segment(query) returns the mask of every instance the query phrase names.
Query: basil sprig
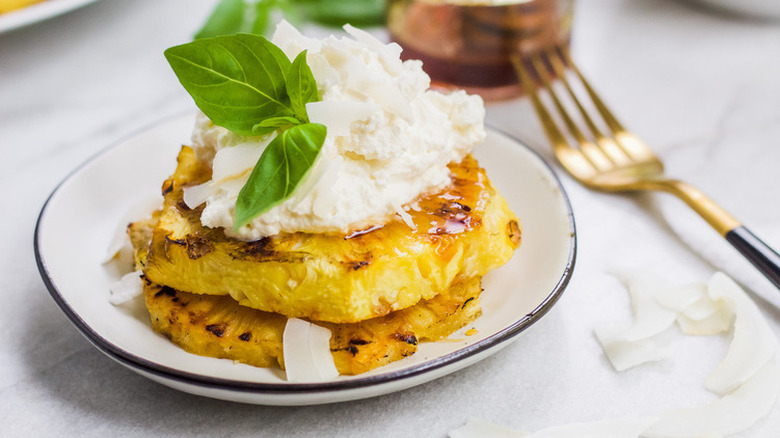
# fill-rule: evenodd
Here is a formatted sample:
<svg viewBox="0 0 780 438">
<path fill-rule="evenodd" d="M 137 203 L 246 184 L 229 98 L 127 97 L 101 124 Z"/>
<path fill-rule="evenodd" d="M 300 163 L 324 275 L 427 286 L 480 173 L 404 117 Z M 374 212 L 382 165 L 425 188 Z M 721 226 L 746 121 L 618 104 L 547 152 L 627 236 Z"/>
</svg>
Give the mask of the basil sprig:
<svg viewBox="0 0 780 438">
<path fill-rule="evenodd" d="M 236 34 L 202 39 L 166 49 L 165 56 L 179 80 L 201 110 L 213 123 L 236 133 L 249 136 L 265 135 L 275 131 L 279 133 L 268 145 L 254 167 L 247 182 L 240 192 L 236 204 L 235 230 L 242 227 L 260 214 L 290 197 L 314 164 L 326 137 L 326 127 L 320 124 L 310 123 L 305 104 L 320 100 L 316 81 L 306 61 L 306 51 L 302 52 L 291 63 L 284 52 L 264 37 L 250 34 Z"/>
</svg>

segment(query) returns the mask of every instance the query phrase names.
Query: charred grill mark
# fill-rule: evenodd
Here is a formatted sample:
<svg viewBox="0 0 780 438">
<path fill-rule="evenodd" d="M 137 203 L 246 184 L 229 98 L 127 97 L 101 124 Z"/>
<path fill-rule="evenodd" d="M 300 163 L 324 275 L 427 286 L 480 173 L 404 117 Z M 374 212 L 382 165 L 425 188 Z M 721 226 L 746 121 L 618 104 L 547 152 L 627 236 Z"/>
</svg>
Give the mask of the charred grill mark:
<svg viewBox="0 0 780 438">
<path fill-rule="evenodd" d="M 353 357 L 356 356 L 359 351 L 357 347 L 353 345 L 348 345 L 350 346 L 340 348 L 332 349 L 331 350 L 332 352 L 345 351 L 349 352 Z"/>
<path fill-rule="evenodd" d="M 252 337 L 252 333 L 250 332 L 245 332 L 240 335 L 239 334 L 239 339 L 246 342 L 250 341 Z"/>
<path fill-rule="evenodd" d="M 396 333 L 392 335 L 393 339 L 412 345 L 417 345 L 418 341 L 414 333 L 408 332 L 404 333 Z"/>
<path fill-rule="evenodd" d="M 205 329 L 210 332 L 216 336 L 221 338 L 223 336 L 226 329 L 226 324 L 222 323 L 217 323 L 219 324 L 210 324 L 205 326 Z"/>
<path fill-rule="evenodd" d="M 164 196 L 173 191 L 174 186 L 174 182 L 173 179 L 168 179 L 163 183 L 162 190 L 162 195 Z"/>
<path fill-rule="evenodd" d="M 371 257 L 367 258 L 367 259 L 359 261 L 350 262 L 351 264 L 351 269 L 354 270 L 358 270 L 364 267 L 369 265 L 371 262 Z"/>
<path fill-rule="evenodd" d="M 471 212 L 471 208 L 469 206 L 462 204 L 458 202 L 453 202 L 453 205 L 457 205 L 460 209 L 466 212 Z"/>
<path fill-rule="evenodd" d="M 183 239 L 172 239 L 169 234 L 165 236 L 164 244 L 164 248 L 166 253 L 168 252 L 170 247 L 173 245 L 186 246 L 186 241 Z"/>
<path fill-rule="evenodd" d="M 463 302 L 463 303 L 460 307 L 461 309 L 465 308 L 466 305 L 475 299 L 475 297 L 471 297 L 469 298 Z"/>
<path fill-rule="evenodd" d="M 239 259 L 248 258 L 257 261 L 261 261 L 273 259 L 275 254 L 272 243 L 272 237 L 265 237 L 259 240 L 248 242 L 239 242 L 236 246 L 236 250 L 231 256 L 235 259 Z"/>
<path fill-rule="evenodd" d="M 517 221 L 516 220 L 512 220 L 508 222 L 507 229 L 507 234 L 512 243 L 517 246 L 521 243 L 522 232 Z"/>
<path fill-rule="evenodd" d="M 176 297 L 176 290 L 167 286 L 162 286 L 160 290 L 153 296 L 157 297 L 160 297 L 164 295 L 166 295 L 170 297 Z"/>
<path fill-rule="evenodd" d="M 199 235 L 187 235 L 185 240 L 186 240 L 187 251 L 188 257 L 192 260 L 196 260 L 212 251 L 213 248 L 211 243 L 208 239 L 203 237 Z"/>
<path fill-rule="evenodd" d="M 369 341 L 361 339 L 355 338 L 354 338 L 349 341 L 349 344 L 354 345 L 366 345 L 370 343 Z"/>
</svg>

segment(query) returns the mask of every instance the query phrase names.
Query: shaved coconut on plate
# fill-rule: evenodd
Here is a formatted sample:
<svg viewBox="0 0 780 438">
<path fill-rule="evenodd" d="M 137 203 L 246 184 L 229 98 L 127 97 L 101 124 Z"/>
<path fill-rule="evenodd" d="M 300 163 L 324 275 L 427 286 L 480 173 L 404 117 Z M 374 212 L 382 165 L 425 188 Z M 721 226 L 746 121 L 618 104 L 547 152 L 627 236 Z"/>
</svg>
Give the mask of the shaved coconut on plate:
<svg viewBox="0 0 780 438">
<path fill-rule="evenodd" d="M 289 318 L 283 334 L 283 354 L 286 373 L 288 382 L 320 382 L 336 378 L 339 374 L 330 351 L 331 330 L 327 329 L 297 318 Z"/>
<path fill-rule="evenodd" d="M 188 186 L 183 188 L 183 200 L 189 209 L 193 209 L 204 203 L 214 192 L 214 189 L 210 181 L 196 186 Z"/>
<path fill-rule="evenodd" d="M 658 276 L 648 271 L 615 270 L 614 274 L 628 287 L 631 299 L 632 310 L 634 315 L 634 322 L 631 327 L 623 331 L 619 340 L 628 341 L 635 341 L 649 338 L 662 332 L 671 326 L 676 318 L 676 313 L 661 305 L 657 302 L 655 297 L 659 290 L 664 288 L 665 280 Z"/>
<path fill-rule="evenodd" d="M 726 357 L 707 379 L 704 384 L 706 388 L 718 394 L 724 394 L 731 391 L 754 375 L 770 358 L 774 357 L 777 351 L 777 340 L 758 307 L 734 281 L 722 273 L 718 272 L 712 278 L 709 284 L 709 295 L 714 300 L 724 302 L 733 309 L 735 315 L 733 339 Z"/>
<path fill-rule="evenodd" d="M 125 275 L 110 287 L 110 291 L 109 302 L 115 305 L 119 305 L 139 296 L 143 293 L 143 288 L 142 271 L 134 271 Z"/>
<path fill-rule="evenodd" d="M 647 362 L 663 360 L 668 356 L 667 351 L 657 346 L 655 342 L 649 339 L 630 341 L 624 340 L 618 331 L 603 329 L 594 330 L 606 356 L 616 371 L 622 371 Z"/>
<path fill-rule="evenodd" d="M 704 406 L 674 410 L 662 414 L 660 420 L 642 434 L 648 438 L 683 438 L 712 435 L 728 435 L 746 430 L 771 411 L 780 392 L 780 366 L 775 358 L 764 365 L 760 370 L 741 386 L 731 393 L 714 402 Z"/>
<path fill-rule="evenodd" d="M 716 310 L 708 316 L 698 320 L 691 318 L 685 312 L 678 315 L 677 320 L 678 325 L 683 333 L 689 335 L 703 336 L 719 334 L 727 332 L 731 329 L 734 317 L 733 311 L 727 306 L 721 305 L 715 307 Z"/>
<path fill-rule="evenodd" d="M 526 438 L 636 438 L 646 429 L 658 420 L 656 417 L 641 417 L 637 418 L 621 418 L 588 423 L 575 423 L 561 426 L 551 427 L 531 434 Z"/>
<path fill-rule="evenodd" d="M 701 300 L 708 299 L 707 294 L 707 285 L 703 283 L 693 283 L 684 285 L 666 288 L 658 290 L 655 294 L 656 301 L 661 305 L 676 312 L 682 312 L 694 305 Z"/>
<path fill-rule="evenodd" d="M 721 311 L 725 311 L 726 313 L 733 314 L 732 310 L 730 309 L 721 302 L 717 302 L 714 300 L 707 294 L 705 288 L 705 295 L 696 302 L 684 309 L 681 314 L 694 321 L 700 321 L 709 317 L 716 312 Z"/>
<path fill-rule="evenodd" d="M 668 308 L 661 305 L 656 299 L 657 293 L 664 288 L 664 280 L 655 274 L 645 271 L 637 271 L 622 269 L 613 272 L 627 287 L 630 294 L 634 322 L 630 327 L 623 329 L 617 329 L 597 328 L 594 332 L 602 347 L 605 354 L 616 371 L 621 371 L 646 362 L 661 360 L 666 357 L 666 352 L 655 344 L 650 338 L 664 331 L 673 325 L 676 319 L 676 313 Z"/>
<path fill-rule="evenodd" d="M 450 438 L 518 438 L 527 437 L 529 433 L 514 430 L 497 425 L 475 417 L 470 417 L 466 424 L 456 429 L 452 430 L 448 434 Z"/>
<path fill-rule="evenodd" d="M 676 320 L 684 333 L 697 335 L 721 333 L 734 327 L 732 342 L 726 357 L 705 382 L 705 388 L 722 395 L 720 399 L 703 406 L 683 408 L 664 412 L 657 418 L 639 418 L 570 425 L 550 428 L 528 435 L 502 428 L 481 420 L 472 419 L 464 426 L 449 433 L 451 438 L 492 437 L 561 438 L 638 438 L 716 438 L 744 431 L 770 413 L 780 393 L 780 363 L 777 356 L 777 340 L 757 306 L 737 284 L 723 273 L 715 273 L 707 286 L 695 284 L 672 288 L 667 287 L 662 279 L 646 271 L 621 270 L 615 274 L 629 287 L 635 319 L 634 325 L 626 330 L 596 328 L 595 333 L 614 369 L 620 371 L 641 363 L 662 358 L 664 352 L 650 339 Z"/>
<path fill-rule="evenodd" d="M 127 226 L 131 223 L 148 217 L 157 209 L 161 208 L 162 202 L 162 198 L 157 196 L 153 197 L 147 197 L 138 201 L 129 208 L 119 221 L 102 262 L 105 264 L 114 259 L 123 248 L 129 248 L 132 252 L 132 247 L 127 232 Z"/>
</svg>

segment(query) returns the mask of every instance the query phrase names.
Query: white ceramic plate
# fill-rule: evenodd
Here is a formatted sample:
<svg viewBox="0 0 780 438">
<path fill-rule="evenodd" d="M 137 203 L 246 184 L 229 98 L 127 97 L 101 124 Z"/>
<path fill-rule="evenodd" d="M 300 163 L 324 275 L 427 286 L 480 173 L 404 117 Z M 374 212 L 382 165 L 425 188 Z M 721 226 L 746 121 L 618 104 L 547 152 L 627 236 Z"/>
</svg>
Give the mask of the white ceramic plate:
<svg viewBox="0 0 780 438">
<path fill-rule="evenodd" d="M 65 13 L 70 11 L 87 5 L 98 0 L 44 0 L 43 2 L 34 4 L 27 7 L 0 15 L 0 33 L 8 31 L 42 21 Z"/>
<path fill-rule="evenodd" d="M 496 352 L 546 313 L 561 295 L 571 276 L 576 252 L 574 222 L 566 195 L 552 171 L 539 156 L 513 138 L 491 130 L 485 143 L 476 147 L 475 154 L 491 179 L 521 219 L 523 237 L 521 246 L 509 263 L 484 277 L 483 316 L 446 340 L 433 343 L 421 343 L 417 354 L 360 376 L 342 376 L 332 381 L 313 384 L 286 383 L 283 371 L 237 364 L 229 360 L 201 357 L 187 353 L 152 330 L 140 298 L 135 306 L 114 306 L 108 303 L 109 287 L 117 277 L 100 264 L 120 219 L 132 204 L 152 196 L 159 196 L 162 181 L 173 171 L 179 146 L 187 141 L 193 118 L 170 119 L 102 152 L 77 169 L 56 188 L 43 208 L 38 221 L 35 238 L 36 257 L 41 275 L 55 301 L 81 332 L 100 350 L 120 363 L 149 378 L 182 391 L 217 398 L 249 403 L 283 405 L 307 405 L 366 398 L 404 389 L 442 376 L 472 364 Z M 463 333 L 470 328 L 478 330 L 475 335 L 467 336 Z"/>
</svg>

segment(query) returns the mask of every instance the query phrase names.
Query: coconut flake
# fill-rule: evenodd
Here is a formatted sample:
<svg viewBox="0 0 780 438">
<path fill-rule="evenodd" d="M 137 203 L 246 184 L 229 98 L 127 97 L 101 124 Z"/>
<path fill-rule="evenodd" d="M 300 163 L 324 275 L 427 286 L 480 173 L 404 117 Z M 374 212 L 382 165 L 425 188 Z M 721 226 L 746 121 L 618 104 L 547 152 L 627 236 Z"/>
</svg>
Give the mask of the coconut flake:
<svg viewBox="0 0 780 438">
<path fill-rule="evenodd" d="M 143 288 L 142 271 L 135 271 L 125 275 L 110 287 L 110 291 L 109 302 L 114 305 L 119 305 L 139 296 L 143 293 Z"/>
<path fill-rule="evenodd" d="M 204 203 L 214 192 L 214 188 L 210 181 L 208 182 L 194 186 L 188 186 L 183 188 L 183 200 L 189 209 L 193 209 Z"/>
<path fill-rule="evenodd" d="M 325 125 L 328 129 L 327 134 L 334 137 L 350 135 L 351 129 L 351 124 L 356 121 L 363 121 L 368 119 L 375 113 L 380 110 L 379 106 L 373 103 L 347 100 L 341 101 L 325 101 L 311 102 L 306 105 L 307 112 L 312 123 L 319 123 Z"/>
<path fill-rule="evenodd" d="M 601 345 L 605 355 L 608 359 L 616 371 L 622 371 L 647 362 L 662 360 L 666 358 L 668 354 L 666 350 L 662 349 L 653 341 L 648 339 L 628 341 L 623 339 L 620 331 L 601 328 L 595 330 L 595 334 Z"/>
<path fill-rule="evenodd" d="M 417 226 L 413 220 L 412 216 L 408 213 L 405 210 L 402 205 L 396 205 L 395 208 L 398 215 L 400 216 L 404 223 L 412 229 L 412 231 L 417 231 Z"/>
<path fill-rule="evenodd" d="M 640 433 L 658 420 L 656 417 L 639 417 L 637 418 L 624 418 L 586 423 L 574 423 L 566 425 L 547 428 L 529 435 L 527 438 L 634 438 L 639 437 Z"/>
<path fill-rule="evenodd" d="M 268 144 L 276 135 L 268 137 L 267 141 L 259 143 L 246 143 L 224 148 L 218 150 L 213 160 L 212 169 L 212 181 L 216 183 L 220 183 L 227 180 L 239 177 L 252 170 Z"/>
<path fill-rule="evenodd" d="M 503 427 L 475 417 L 470 417 L 466 424 L 456 429 L 452 430 L 448 434 L 450 438 L 518 438 L 527 437 L 528 433 L 514 430 Z"/>
<path fill-rule="evenodd" d="M 725 394 L 734 389 L 755 374 L 777 352 L 777 341 L 766 320 L 756 305 L 736 283 L 723 273 L 717 272 L 712 278 L 709 284 L 709 295 L 713 300 L 726 302 L 734 311 L 735 317 L 733 339 L 726 357 L 707 379 L 704 384 L 706 388 L 718 394 Z"/>
<path fill-rule="evenodd" d="M 676 318 L 676 313 L 659 304 L 655 297 L 659 290 L 664 289 L 665 280 L 650 271 L 640 271 L 622 270 L 614 272 L 616 276 L 628 287 L 631 299 L 632 310 L 634 315 L 634 324 L 620 335 L 620 340 L 627 341 L 636 341 L 646 339 L 662 332 L 671 326 Z"/>
<path fill-rule="evenodd" d="M 285 53 L 292 61 L 298 54 L 304 50 L 308 50 L 309 52 L 318 51 L 322 44 L 316 39 L 307 37 L 302 34 L 293 26 L 285 20 L 281 20 L 277 25 L 274 33 L 272 39 Z"/>
<path fill-rule="evenodd" d="M 634 320 L 633 324 L 628 329 L 617 329 L 597 328 L 594 332 L 602 347 L 605 354 L 615 370 L 621 371 L 649 361 L 663 360 L 667 355 L 666 351 L 658 347 L 655 342 L 649 339 L 670 327 L 676 319 L 676 313 L 661 305 L 656 299 L 657 292 L 664 289 L 664 280 L 651 272 L 628 270 L 622 269 L 613 272 L 629 289 Z"/>
<path fill-rule="evenodd" d="M 686 285 L 667 288 L 658 290 L 654 295 L 657 302 L 668 309 L 679 313 L 684 311 L 694 305 L 699 301 L 704 299 L 708 299 L 707 294 L 707 285 L 703 283 L 692 283 Z"/>
<path fill-rule="evenodd" d="M 701 321 L 712 316 L 715 312 L 724 311 L 729 314 L 734 313 L 728 307 L 721 302 L 717 302 L 711 298 L 706 293 L 706 287 L 705 290 L 705 295 L 699 300 L 683 310 L 681 314 L 694 321 Z"/>
<path fill-rule="evenodd" d="M 121 218 L 115 231 L 102 262 L 104 265 L 116 257 L 123 249 L 132 251 L 132 246 L 127 233 L 127 226 L 131 223 L 150 216 L 152 212 L 161 207 L 161 199 L 156 196 L 142 199 L 133 204 Z"/>
<path fill-rule="evenodd" d="M 381 49 L 385 44 L 368 32 L 364 30 L 356 28 L 349 24 L 343 26 L 344 30 L 356 40 L 366 45 L 375 50 Z"/>
<path fill-rule="evenodd" d="M 642 434 L 648 438 L 683 438 L 712 435 L 727 435 L 743 431 L 754 425 L 757 421 L 771 412 L 780 391 L 780 369 L 776 357 L 768 362 L 753 376 L 733 392 L 705 406 L 673 410 L 662 414 L 659 421 Z"/>
<path fill-rule="evenodd" d="M 331 330 L 318 326 L 297 318 L 289 318 L 283 334 L 283 351 L 285 368 L 288 382 L 320 382 L 336 378 L 339 374 L 330 351 Z"/>
<path fill-rule="evenodd" d="M 727 332 L 732 326 L 734 317 L 733 312 L 728 306 L 721 305 L 716 307 L 710 315 L 698 320 L 690 317 L 685 313 L 679 314 L 677 318 L 678 325 L 684 334 L 701 336 L 718 334 Z"/>
</svg>

